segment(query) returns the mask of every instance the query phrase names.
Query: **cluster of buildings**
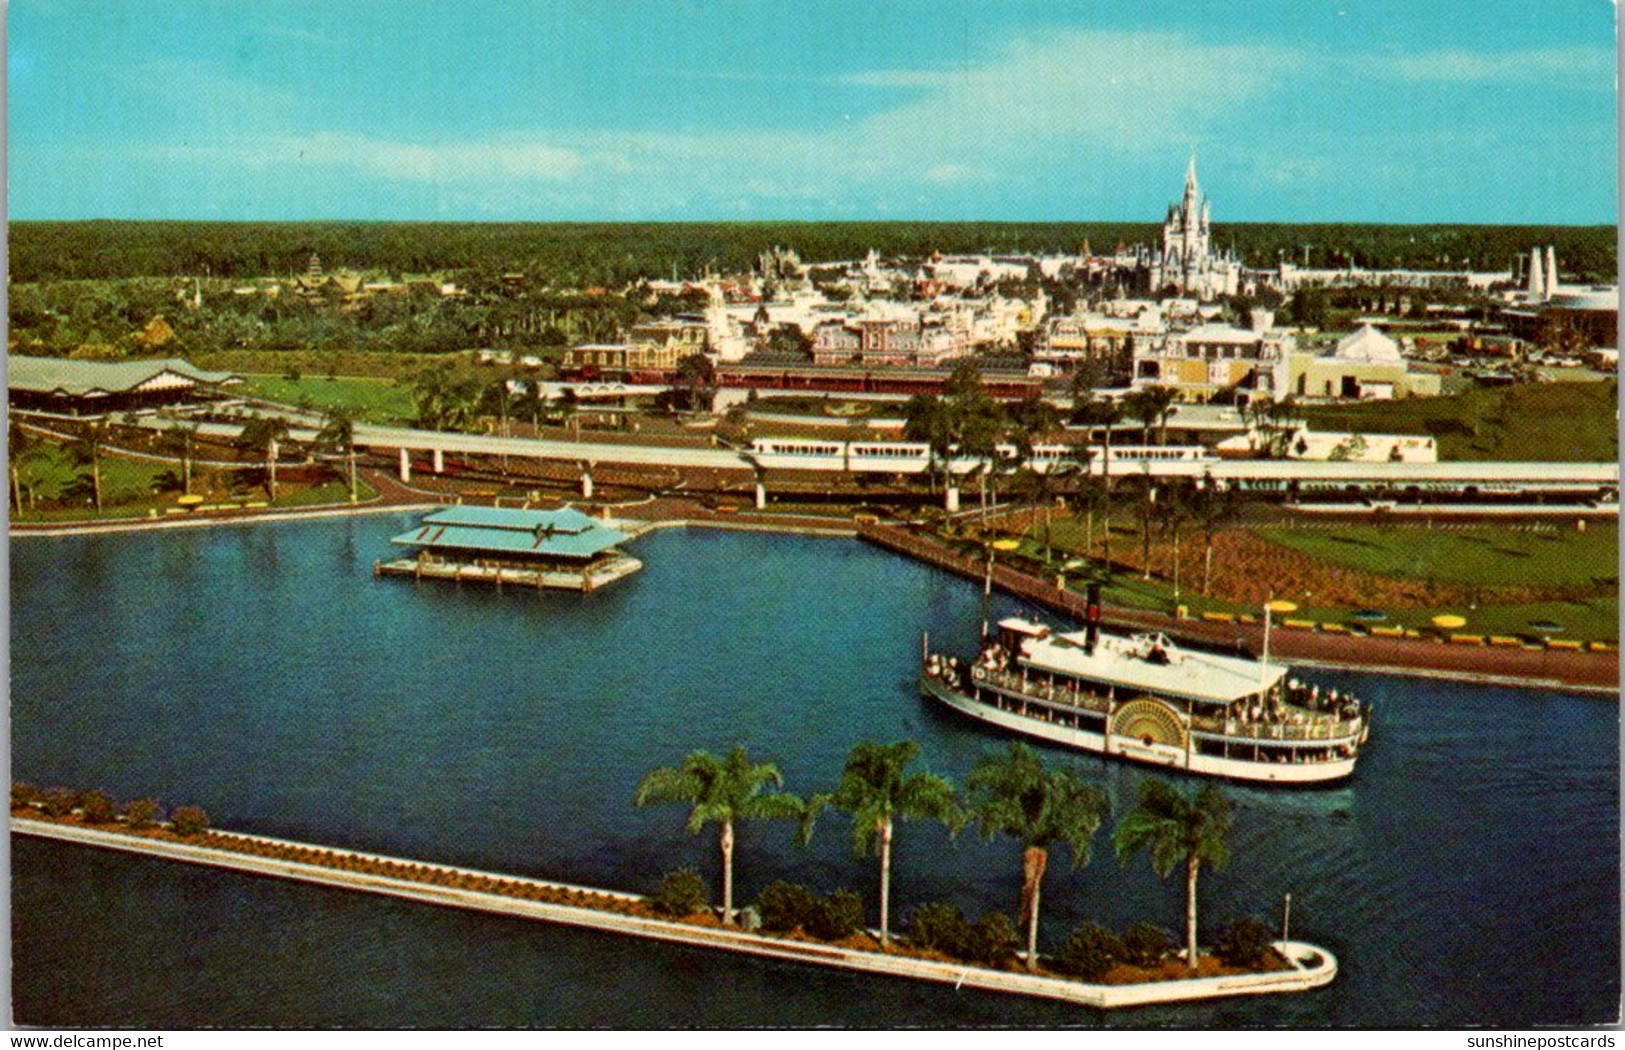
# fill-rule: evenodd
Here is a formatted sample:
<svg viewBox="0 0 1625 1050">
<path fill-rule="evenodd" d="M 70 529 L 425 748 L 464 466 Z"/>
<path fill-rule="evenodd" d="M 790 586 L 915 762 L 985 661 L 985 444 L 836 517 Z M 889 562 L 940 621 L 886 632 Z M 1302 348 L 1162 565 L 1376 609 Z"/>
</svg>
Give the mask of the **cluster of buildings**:
<svg viewBox="0 0 1625 1050">
<path fill-rule="evenodd" d="M 664 289 L 706 292 L 706 310 L 637 325 L 619 343 L 576 346 L 564 357 L 564 377 L 659 382 L 685 356 L 704 353 L 717 364 L 862 372 L 869 390 L 871 369 L 945 373 L 955 360 L 988 351 L 1007 358 L 1020 354 L 1031 378 L 1040 382 L 1090 366 L 1108 387 L 1169 386 L 1185 401 L 1296 397 L 1349 399 L 1430 396 L 1440 393 L 1441 374 L 1408 359 L 1396 339 L 1367 323 L 1332 346 L 1275 323 L 1274 311 L 1233 306 L 1265 289 L 1291 295 L 1308 286 L 1453 287 L 1480 293 L 1511 282 L 1516 272 L 1492 273 L 1300 268 L 1283 259 L 1273 268 L 1251 269 L 1214 242 L 1210 202 L 1202 191 L 1193 157 L 1180 198 L 1170 204 L 1156 244 L 1068 255 L 963 255 L 884 261 L 872 249 L 863 259 L 807 266 L 792 249 L 776 248 L 761 254 L 754 273 Z M 1506 295 L 1506 321 L 1515 337 L 1545 340 L 1554 325 L 1566 326 L 1591 347 L 1617 343 L 1617 290 L 1560 286 L 1554 250 L 1531 252 L 1526 292 Z M 1054 313 L 1043 282 L 1075 282 L 1086 294 L 1077 309 Z"/>
<path fill-rule="evenodd" d="M 371 299 L 389 296 L 424 295 L 450 299 L 464 297 L 468 293 L 454 282 L 428 277 L 409 278 L 402 280 L 372 280 L 348 270 L 326 272 L 318 254 L 311 254 L 304 272 L 289 278 L 263 278 L 250 283 L 231 286 L 231 293 L 238 298 L 280 299 L 284 296 L 313 303 L 337 302 L 345 307 L 354 307 Z M 201 306 L 201 285 L 195 281 L 191 294 L 180 293 L 179 298 L 194 309 Z"/>
</svg>

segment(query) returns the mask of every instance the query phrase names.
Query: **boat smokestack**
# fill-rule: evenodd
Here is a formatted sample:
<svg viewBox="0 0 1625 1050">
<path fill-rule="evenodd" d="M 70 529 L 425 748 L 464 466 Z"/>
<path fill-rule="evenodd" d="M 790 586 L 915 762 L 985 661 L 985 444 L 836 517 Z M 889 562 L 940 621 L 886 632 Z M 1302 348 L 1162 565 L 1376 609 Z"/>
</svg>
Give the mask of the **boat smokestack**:
<svg viewBox="0 0 1625 1050">
<path fill-rule="evenodd" d="M 1101 585 L 1097 582 L 1092 582 L 1086 585 L 1085 646 L 1086 652 L 1092 654 L 1097 645 L 1101 615 Z"/>
</svg>

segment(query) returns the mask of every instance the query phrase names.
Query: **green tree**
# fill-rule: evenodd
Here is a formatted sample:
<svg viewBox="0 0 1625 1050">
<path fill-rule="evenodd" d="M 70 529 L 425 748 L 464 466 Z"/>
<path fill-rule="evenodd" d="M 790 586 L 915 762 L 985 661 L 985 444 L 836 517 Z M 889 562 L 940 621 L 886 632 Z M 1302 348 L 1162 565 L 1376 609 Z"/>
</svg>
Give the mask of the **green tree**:
<svg viewBox="0 0 1625 1050">
<path fill-rule="evenodd" d="M 104 417 L 89 423 L 67 447 L 68 456 L 73 463 L 82 467 L 88 467 L 95 509 L 99 515 L 103 507 L 103 495 L 100 474 L 100 462 L 111 439 L 111 421 Z"/>
<path fill-rule="evenodd" d="M 160 440 L 161 447 L 168 453 L 174 454 L 180 460 L 182 488 L 184 494 L 191 494 L 193 474 L 193 447 L 199 428 L 197 424 L 175 423 L 162 432 Z"/>
<path fill-rule="evenodd" d="M 316 435 L 317 448 L 341 456 L 346 464 L 350 501 L 355 502 L 358 497 L 355 433 L 355 419 L 350 412 L 342 408 L 334 408 L 327 413 L 323 428 Z"/>
<path fill-rule="evenodd" d="M 1117 825 L 1112 841 L 1120 861 L 1125 863 L 1143 849 L 1148 855 L 1154 872 L 1164 879 L 1182 862 L 1186 870 L 1186 938 L 1188 966 L 1198 968 L 1197 915 L 1197 891 L 1199 870 L 1204 863 L 1220 869 L 1229 861 L 1227 838 L 1233 822 L 1232 804 L 1216 786 L 1209 786 L 1193 799 L 1162 779 L 1152 778 L 1142 782 L 1138 806 Z"/>
<path fill-rule="evenodd" d="M 640 807 L 660 803 L 687 803 L 691 808 L 686 830 L 695 835 L 709 823 L 717 823 L 723 873 L 723 922 L 733 924 L 733 860 L 736 824 L 746 819 L 797 819 L 802 821 L 801 840 L 810 834 L 809 806 L 796 796 L 781 791 L 782 775 L 775 763 L 751 761 L 743 746 L 735 746 L 724 759 L 703 751 L 692 752 L 679 766 L 657 768 L 646 775 L 637 788 L 633 803 Z"/>
<path fill-rule="evenodd" d="M 1020 916 L 1027 926 L 1027 969 L 1037 970 L 1037 935 L 1041 888 L 1050 850 L 1060 843 L 1069 847 L 1074 869 L 1089 862 L 1091 841 L 1109 812 L 1108 800 L 1098 788 L 1084 784 L 1073 769 L 1045 767 L 1041 757 L 1023 742 L 1014 741 L 1005 755 L 983 754 L 967 777 L 971 806 L 984 839 L 1000 834 L 1016 839 L 1023 847 L 1023 883 Z"/>
<path fill-rule="evenodd" d="M 273 502 L 277 497 L 277 463 L 280 443 L 288 438 L 289 426 L 286 420 L 276 417 L 254 417 L 243 426 L 235 442 L 235 446 L 238 451 L 264 460 L 268 498 Z"/>
<path fill-rule="evenodd" d="M 44 444 L 13 418 L 9 424 L 7 452 L 14 510 L 21 512 L 23 508 L 23 494 L 22 473 L 31 464 L 46 456 Z M 32 489 L 30 485 L 30 502 L 32 502 Z"/>
<path fill-rule="evenodd" d="M 1217 533 L 1240 515 L 1243 499 L 1238 491 L 1227 487 L 1221 488 L 1209 474 L 1193 493 L 1192 508 L 1195 519 L 1202 531 L 1204 544 L 1202 595 L 1208 596 L 1210 588 L 1214 544 Z"/>
<path fill-rule="evenodd" d="M 1158 385 L 1135 388 L 1124 397 L 1123 406 L 1127 414 L 1141 422 L 1143 442 L 1149 446 L 1151 426 L 1156 425 L 1159 429 L 1159 443 L 1166 445 L 1166 425 L 1177 397 L 1176 391 L 1170 387 Z"/>
<path fill-rule="evenodd" d="M 1182 485 L 1175 483 L 1164 487 L 1164 495 L 1157 516 L 1159 525 L 1171 540 L 1173 563 L 1172 581 L 1173 585 L 1173 600 L 1177 607 L 1181 593 L 1181 540 L 1184 528 L 1193 518 L 1195 512 L 1191 496 Z"/>
<path fill-rule="evenodd" d="M 929 468 L 933 481 L 939 470 L 947 474 L 956 439 L 956 434 L 951 411 L 947 403 L 939 397 L 929 394 L 917 394 L 905 403 L 903 436 L 907 441 L 927 444 L 930 458 Z"/>
<path fill-rule="evenodd" d="M 945 778 L 926 772 L 908 772 L 921 751 L 917 741 L 907 740 L 889 744 L 862 741 L 851 749 L 839 785 L 829 801 L 837 808 L 852 814 L 855 851 L 861 856 L 878 854 L 880 866 L 879 897 L 881 944 L 889 944 L 889 903 L 892 847 L 895 821 L 924 818 L 939 821 L 957 833 L 965 817 L 952 785 Z"/>
<path fill-rule="evenodd" d="M 434 430 L 457 430 L 466 427 L 472 421 L 479 392 L 478 381 L 455 376 L 451 363 L 447 362 L 426 368 L 414 375 L 409 384 L 416 411 L 416 425 Z"/>
<path fill-rule="evenodd" d="M 703 410 L 711 404 L 716 388 L 716 373 L 710 358 L 703 354 L 690 354 L 677 361 L 678 394 L 685 408 L 691 411 Z"/>
</svg>

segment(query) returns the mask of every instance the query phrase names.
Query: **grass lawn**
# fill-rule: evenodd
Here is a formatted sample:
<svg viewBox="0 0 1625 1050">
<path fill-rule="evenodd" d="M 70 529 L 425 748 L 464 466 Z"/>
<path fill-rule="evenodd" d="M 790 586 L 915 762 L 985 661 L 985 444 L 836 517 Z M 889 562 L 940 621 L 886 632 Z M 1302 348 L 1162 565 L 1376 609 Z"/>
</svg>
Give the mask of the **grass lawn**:
<svg viewBox="0 0 1625 1050">
<path fill-rule="evenodd" d="M 1550 531 L 1530 531 L 1490 526 L 1465 529 L 1429 529 L 1417 526 L 1357 525 L 1329 528 L 1260 527 L 1254 531 L 1265 539 L 1337 565 L 1388 576 L 1409 576 L 1485 587 L 1608 584 L 1618 583 L 1618 525 L 1590 523 L 1583 533 L 1571 526 Z"/>
<path fill-rule="evenodd" d="M 342 409 L 349 411 L 362 421 L 379 424 L 397 424 L 409 422 L 416 414 L 410 391 L 392 380 L 369 377 L 342 376 L 331 379 L 321 376 L 304 376 L 295 381 L 280 375 L 261 375 L 245 375 L 241 390 L 245 394 L 293 405 L 308 405 L 319 410 Z"/>
<path fill-rule="evenodd" d="M 247 376 L 251 374 L 285 374 L 289 368 L 296 368 L 306 375 L 324 378 L 331 371 L 337 375 L 390 379 L 410 377 L 433 365 L 451 363 L 460 367 L 472 367 L 466 354 L 436 355 L 356 351 L 344 352 L 305 350 L 227 350 L 196 355 L 191 359 L 199 368 L 233 372 Z"/>
<path fill-rule="evenodd" d="M 1459 395 L 1354 404 L 1302 405 L 1301 413 L 1314 429 L 1374 433 L 1429 433 L 1439 438 L 1439 453 L 1442 460 L 1554 461 L 1611 462 L 1618 460 L 1616 381 L 1584 383 L 1521 384 L 1503 387 L 1473 388 Z"/>
<path fill-rule="evenodd" d="M 1332 567 L 1395 577 L 1423 577 L 1485 591 L 1448 607 L 1383 607 L 1387 624 L 1427 629 L 1434 614 L 1453 613 L 1467 618 L 1466 634 L 1536 636 L 1532 621 L 1555 621 L 1565 629 L 1555 636 L 1593 641 L 1618 639 L 1617 526 L 1592 524 L 1582 533 L 1572 530 L 1532 532 L 1493 526 L 1463 530 L 1360 526 L 1331 529 L 1294 529 L 1283 526 L 1258 527 L 1253 533 Z M 1178 601 L 1167 573 L 1146 580 L 1136 571 L 1119 571 L 1104 592 L 1105 604 L 1171 613 L 1179 603 L 1194 617 L 1206 612 L 1260 615 L 1260 605 L 1201 596 L 1201 538 L 1187 533 Z M 1039 528 L 1028 533 L 1016 555 L 1030 567 L 1052 577 L 1074 549 L 1083 547 L 1084 529 L 1075 520 L 1056 518 L 1051 533 L 1056 547 L 1046 561 Z M 1352 614 L 1373 604 L 1318 604 L 1309 596 L 1294 596 L 1300 606 L 1290 618 L 1359 626 Z M 1586 588 L 1569 600 L 1496 601 L 1495 587 L 1558 587 Z M 1137 529 L 1120 520 L 1113 529 L 1113 559 L 1139 553 Z M 1081 590 L 1086 572 L 1077 569 L 1067 573 L 1071 588 Z M 1098 554 L 1101 522 L 1096 521 L 1095 541 Z"/>
<path fill-rule="evenodd" d="M 900 411 L 900 404 L 896 405 L 887 402 L 873 403 L 860 400 L 790 395 L 768 395 L 747 403 L 747 407 L 754 410 L 771 413 L 815 416 L 823 418 L 850 419 L 861 419 L 877 414 L 877 408 L 883 407 L 896 413 Z"/>
<path fill-rule="evenodd" d="M 96 517 L 88 480 L 88 467 L 77 467 L 57 445 L 45 445 L 42 454 L 23 469 L 24 487 L 32 483 L 37 500 L 46 505 L 10 514 L 13 521 L 32 523 L 80 521 Z M 157 492 L 159 479 L 179 470 L 179 465 L 111 455 L 100 460 L 103 495 L 102 519 L 113 520 L 159 516 L 177 505 L 178 482 Z M 273 508 L 287 508 L 348 502 L 347 486 L 341 481 L 331 481 L 315 486 L 282 486 Z M 225 482 L 214 469 L 200 468 L 196 473 L 193 492 L 205 493 L 208 503 L 226 502 Z M 359 500 L 372 499 L 378 494 L 363 481 L 358 486 Z M 256 488 L 236 498 L 264 499 L 263 490 Z"/>
</svg>

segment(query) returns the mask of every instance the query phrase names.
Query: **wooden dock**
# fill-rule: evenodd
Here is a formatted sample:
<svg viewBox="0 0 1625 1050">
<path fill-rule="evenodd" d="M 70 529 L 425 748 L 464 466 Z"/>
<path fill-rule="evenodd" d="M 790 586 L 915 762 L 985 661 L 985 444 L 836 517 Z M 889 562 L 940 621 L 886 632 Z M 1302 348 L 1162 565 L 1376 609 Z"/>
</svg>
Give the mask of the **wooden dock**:
<svg viewBox="0 0 1625 1050">
<path fill-rule="evenodd" d="M 579 570 L 528 568 L 490 564 L 429 561 L 411 558 L 375 562 L 374 576 L 393 576 L 485 584 L 500 588 L 504 586 L 531 590 L 554 589 L 588 593 L 633 574 L 643 567 L 642 561 L 622 554 Z"/>
</svg>

